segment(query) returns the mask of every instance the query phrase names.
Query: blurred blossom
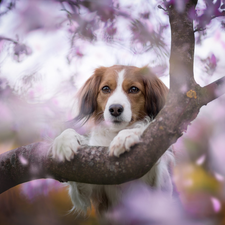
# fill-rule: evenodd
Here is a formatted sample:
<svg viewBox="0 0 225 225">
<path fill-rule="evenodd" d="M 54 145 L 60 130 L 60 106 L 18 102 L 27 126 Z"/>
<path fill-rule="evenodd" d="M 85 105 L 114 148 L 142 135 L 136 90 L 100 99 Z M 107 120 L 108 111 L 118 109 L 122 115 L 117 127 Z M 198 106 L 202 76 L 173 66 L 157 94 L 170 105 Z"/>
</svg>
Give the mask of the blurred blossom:
<svg viewBox="0 0 225 225">
<path fill-rule="evenodd" d="M 213 208 L 215 212 L 219 212 L 221 208 L 221 203 L 217 198 L 213 197 L 211 197 L 211 203 L 212 201 Z"/>
<path fill-rule="evenodd" d="M 20 15 L 17 29 L 24 32 L 25 33 L 39 29 L 46 29 L 50 30 L 58 28 L 57 27 L 63 19 L 63 17 L 56 13 L 58 11 L 56 10 L 50 10 L 50 8 L 58 8 L 59 6 L 56 2 L 52 1 L 36 0 L 26 0 L 22 2 L 22 4 L 18 7 L 18 11 Z"/>
<path fill-rule="evenodd" d="M 215 101 L 208 105 L 208 109 L 204 108 L 203 107 L 198 117 L 189 127 L 186 134 L 175 144 L 174 148 L 176 149 L 175 153 L 177 157 L 177 164 L 174 170 L 174 181 L 180 194 L 181 201 L 186 211 L 195 218 L 208 218 L 224 216 L 224 209 L 223 209 L 225 198 L 224 192 L 225 184 L 224 179 L 225 175 L 224 164 L 225 153 L 224 140 L 225 135 L 224 98 L 222 97 L 217 101 Z M 218 221 L 213 224 L 220 224 Z"/>
<path fill-rule="evenodd" d="M 221 0 L 221 6 L 220 7 L 221 9 L 225 9 L 225 1 L 223 0 Z"/>
<path fill-rule="evenodd" d="M 107 29 L 107 31 L 108 35 L 112 36 L 116 34 L 117 30 L 117 28 L 112 25 L 114 24 L 111 24 Z"/>
<path fill-rule="evenodd" d="M 196 162 L 197 165 L 202 165 L 204 162 L 206 158 L 206 155 L 204 154 L 198 158 Z"/>
<path fill-rule="evenodd" d="M 215 178 L 219 181 L 224 181 L 224 176 L 223 176 L 220 174 L 215 172 L 214 174 Z"/>
<path fill-rule="evenodd" d="M 78 49 L 77 47 L 76 51 L 76 55 L 79 57 L 83 57 L 84 55 L 79 47 Z"/>
<path fill-rule="evenodd" d="M 113 21 L 113 20 L 115 17 L 116 12 L 115 12 L 113 8 L 109 5 L 111 1 L 108 0 L 104 5 L 99 5 L 99 7 L 97 9 L 97 13 L 100 17 L 100 19 L 104 22 L 109 21 L 107 20 Z"/>
<path fill-rule="evenodd" d="M 217 171 L 225 176 L 225 169 L 224 165 L 225 153 L 225 137 L 225 133 L 218 135 L 212 137 L 210 142 L 211 152 L 210 150 L 211 156 L 211 160 L 213 164 L 213 165 L 216 170 Z"/>
<path fill-rule="evenodd" d="M 75 22 L 70 22 L 70 24 L 68 28 L 68 31 L 73 34 L 73 32 L 74 34 L 76 30 L 78 26 L 79 25 Z"/>
<path fill-rule="evenodd" d="M 55 180 L 51 179 L 41 179 L 39 180 L 35 180 L 25 183 L 21 185 L 21 193 L 26 196 L 29 200 L 32 200 L 41 195 L 45 195 L 46 196 L 48 195 L 50 191 L 54 190 L 58 190 L 63 187 L 63 184 Z"/>
<path fill-rule="evenodd" d="M 166 71 L 167 72 L 168 67 L 165 63 L 164 65 L 160 65 L 154 66 L 151 67 L 151 71 L 157 75 L 159 77 L 165 76 Z"/>
<path fill-rule="evenodd" d="M 68 52 L 67 59 L 70 64 L 73 58 L 74 60 L 75 55 L 77 59 L 81 59 L 84 56 L 85 48 L 84 44 L 79 43 L 79 44 L 74 43 L 73 46 L 73 48 L 71 48 L 69 54 Z"/>
<path fill-rule="evenodd" d="M 8 122 L 10 123 L 12 121 L 13 117 L 11 111 L 7 106 L 7 105 L 2 102 L 0 102 L 0 117 L 5 119 L 4 120 L 4 121 L 1 122 L 7 123 Z M 2 123 L 1 125 L 3 125 Z"/>
<path fill-rule="evenodd" d="M 76 30 L 76 33 L 78 33 L 82 39 L 82 37 L 86 38 L 91 41 L 92 40 L 94 40 L 96 36 L 94 32 L 98 27 L 98 24 L 95 23 L 95 21 L 88 21 L 82 20 L 81 22 L 80 20 L 79 26 Z"/>
<path fill-rule="evenodd" d="M 148 20 L 145 21 L 136 19 L 131 22 L 130 28 L 132 32 L 132 45 L 139 44 L 141 44 L 142 48 L 143 49 L 138 50 L 137 48 L 137 53 L 139 54 L 150 50 L 154 48 L 155 51 L 162 51 L 167 52 L 167 47 L 163 38 L 163 34 L 164 30 L 168 27 L 161 24 L 160 25 L 156 30 L 154 24 L 152 23 Z"/>
<path fill-rule="evenodd" d="M 225 49 L 225 42 L 223 36 L 223 32 L 222 32 L 219 30 L 217 30 L 215 36 L 214 35 L 214 40 L 218 43 L 219 43 L 223 50 Z"/>
<path fill-rule="evenodd" d="M 179 225 L 181 224 L 183 225 L 212 224 L 206 220 L 204 220 L 201 222 L 192 218 L 189 218 L 183 210 L 178 199 L 176 199 L 163 192 L 151 189 L 143 184 L 137 183 L 132 185 L 134 187 L 125 193 L 121 203 L 112 209 L 105 217 L 113 224 L 122 225 L 146 225 L 150 224 L 165 225 Z"/>
<path fill-rule="evenodd" d="M 66 116 L 67 108 L 66 108 L 60 104 L 55 104 L 57 98 L 50 99 L 44 103 L 29 104 L 25 99 L 15 93 L 11 88 L 7 87 L 2 82 L 2 87 L 6 87 L 2 90 L 0 85 L 0 125 L 0 139 L 5 140 L 12 139 L 17 141 L 17 144 L 21 145 L 48 138 L 53 138 L 59 133 L 63 126 Z M 33 78 L 29 78 L 32 80 L 26 79 L 27 85 L 31 83 Z M 31 103 L 35 103 L 33 99 L 28 97 Z M 30 90 L 28 87 L 28 92 L 26 92 L 26 97 Z M 67 85 L 67 89 L 69 93 L 69 90 Z M 38 92 L 36 89 L 34 93 Z M 24 161 L 23 159 L 20 160 Z"/>
<path fill-rule="evenodd" d="M 20 155 L 19 159 L 22 165 L 27 165 L 28 164 L 28 160 L 24 157 L 21 155 Z"/>
<path fill-rule="evenodd" d="M 143 1 L 134 5 L 125 3 L 121 1 L 104 0 L 90 1 L 84 1 L 50 0 L 46 1 L 42 0 L 31 0 L 33 1 L 24 0 L 17 3 L 13 20 L 14 22 L 12 35 L 18 35 L 22 41 L 25 35 L 30 35 L 36 32 L 41 32 L 45 33 L 47 31 L 64 30 L 69 36 L 72 49 L 77 40 L 81 38 L 90 42 L 97 41 L 110 41 L 114 44 L 122 45 L 124 49 L 128 49 L 131 45 L 135 53 L 143 53 L 146 51 L 153 50 L 157 55 L 161 55 L 157 51 L 157 47 L 162 48 L 159 50 L 168 53 L 167 45 L 163 42 L 169 42 L 169 40 L 163 40 L 165 25 L 155 26 L 161 20 L 160 16 L 154 16 L 162 11 L 154 12 L 151 7 L 154 3 L 147 4 Z M 25 46 L 16 46 L 15 56 L 19 55 L 18 61 L 21 61 L 27 53 L 31 52 L 27 47 L 25 50 Z M 82 57 L 84 53 L 82 48 L 75 54 L 70 54 L 68 57 L 69 64 L 73 58 Z M 130 21 L 140 21 L 136 28 L 130 30 L 129 27 Z M 136 50 L 136 42 L 141 43 L 142 48 L 138 47 Z M 33 52 L 37 49 L 32 48 Z M 86 45 L 91 44 L 87 42 Z"/>
<path fill-rule="evenodd" d="M 17 60 L 19 62 L 22 60 L 21 57 L 22 56 L 25 54 L 26 55 L 30 55 L 32 52 L 32 50 L 27 46 L 25 44 L 15 43 L 14 47 L 13 51 L 14 49 L 15 60 Z"/>
<path fill-rule="evenodd" d="M 180 194 L 179 196 L 181 200 L 183 206 L 188 215 L 191 217 L 200 219 L 205 218 L 212 218 L 219 213 L 222 206 L 221 202 L 223 198 L 222 195 L 223 186 L 221 182 L 216 179 L 213 175 L 206 171 L 201 167 L 192 165 L 191 169 L 190 171 L 190 166 L 186 162 L 186 166 L 179 165 L 175 170 L 175 182 L 178 190 Z M 213 197 L 217 195 L 219 197 Z"/>
<path fill-rule="evenodd" d="M 0 16 L 2 16 L 7 13 L 15 7 L 16 1 L 16 0 L 7 1 L 9 0 L 3 0 L 1 1 L 0 2 L 1 5 L 0 10 Z"/>
<path fill-rule="evenodd" d="M 177 185 L 179 190 L 183 193 L 187 192 L 189 193 L 197 191 L 206 191 L 206 190 L 210 193 L 214 194 L 218 192 L 219 191 L 221 186 L 220 184 L 212 174 L 205 170 L 202 166 L 194 165 L 186 163 L 187 164 L 177 166 L 174 171 L 175 179 L 176 177 L 175 181 Z"/>
<path fill-rule="evenodd" d="M 136 20 L 131 23 L 131 29 L 133 33 L 133 39 L 138 41 L 144 44 L 148 41 L 149 41 L 151 34 L 151 33 L 153 30 L 152 26 L 150 26 L 149 22 L 147 26 L 147 24 L 140 21 L 138 20 Z"/>
<path fill-rule="evenodd" d="M 140 16 L 144 19 L 149 19 L 150 15 L 150 13 L 151 12 L 147 11 L 143 13 L 140 13 Z"/>
<path fill-rule="evenodd" d="M 205 59 L 201 59 L 202 64 L 203 62 L 205 72 L 209 75 L 212 76 L 214 73 L 217 67 L 217 64 L 218 60 L 214 54 L 212 52 L 210 56 L 209 56 Z"/>
<path fill-rule="evenodd" d="M 25 55 L 30 55 L 32 52 L 31 48 L 28 46 L 24 44 L 20 43 L 19 43 L 18 39 L 19 39 L 17 35 L 17 40 L 12 39 L 7 37 L 1 36 L 0 37 L 0 49 L 4 50 L 4 48 L 6 45 L 6 41 L 10 42 L 14 44 L 13 51 L 14 59 L 19 62 L 21 61 L 21 57 L 23 57 Z"/>
<path fill-rule="evenodd" d="M 203 28 L 209 24 L 211 23 L 211 19 L 217 17 L 222 16 L 222 12 L 224 5 L 223 7 L 223 2 L 221 5 L 221 1 L 218 0 L 216 1 L 207 0 L 203 2 L 206 3 L 203 5 L 202 3 L 201 6 L 202 6 L 199 11 L 200 11 L 200 14 L 196 19 L 198 23 L 199 28 Z"/>
<path fill-rule="evenodd" d="M 208 119 L 207 117 L 202 117 L 198 119 L 197 122 L 192 122 L 192 124 L 188 127 L 187 134 L 185 136 L 184 140 L 191 141 L 201 144 L 203 142 L 203 138 L 206 136 L 210 136 L 212 130 L 211 127 L 212 127 L 211 123 Z"/>
<path fill-rule="evenodd" d="M 90 12 L 96 11 L 97 14 L 103 22 L 107 22 L 105 21 L 110 20 L 112 21 L 114 18 L 116 13 L 114 8 L 113 7 L 113 1 L 111 0 L 96 0 L 94 1 L 86 1 L 80 2 L 80 4 L 87 8 Z"/>
<path fill-rule="evenodd" d="M 121 14 L 116 12 L 113 6 L 113 1 L 109 0 L 98 0 L 96 1 L 81 1 L 78 6 L 76 3 L 74 3 L 65 1 L 63 2 L 67 2 L 71 7 L 73 5 L 72 9 L 72 13 L 67 10 L 65 11 L 69 14 L 68 15 L 69 20 L 73 23 L 69 30 L 74 33 L 79 35 L 79 37 L 88 38 L 89 40 L 93 40 L 96 39 L 96 33 L 97 33 L 100 25 L 102 29 L 101 23 L 105 28 L 106 32 L 111 36 L 115 33 L 116 29 L 112 27 L 112 23 L 116 15 L 118 14 L 123 15 Z M 80 10 L 79 11 L 85 12 L 85 16 L 79 13 L 78 15 L 76 8 Z"/>
</svg>

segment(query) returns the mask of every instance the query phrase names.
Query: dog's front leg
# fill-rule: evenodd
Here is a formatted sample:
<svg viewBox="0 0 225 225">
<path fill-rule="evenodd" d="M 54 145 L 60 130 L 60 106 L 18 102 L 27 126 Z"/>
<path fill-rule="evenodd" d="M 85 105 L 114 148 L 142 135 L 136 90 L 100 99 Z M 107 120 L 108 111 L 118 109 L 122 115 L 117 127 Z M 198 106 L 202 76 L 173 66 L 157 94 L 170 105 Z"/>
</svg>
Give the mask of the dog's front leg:
<svg viewBox="0 0 225 225">
<path fill-rule="evenodd" d="M 88 142 L 87 138 L 77 133 L 75 130 L 71 129 L 66 129 L 66 130 L 62 132 L 59 136 L 55 138 L 50 149 L 49 153 L 52 157 L 57 159 L 63 161 L 67 160 L 70 161 L 76 153 L 80 145 L 86 145 Z M 74 206 L 72 210 L 76 210 L 86 212 L 88 207 L 91 207 L 90 198 L 91 193 L 92 189 L 91 190 L 91 185 L 87 184 L 80 183 L 74 182 L 68 182 L 69 186 L 69 194 L 71 198 L 72 202 Z"/>
<path fill-rule="evenodd" d="M 110 144 L 109 149 L 109 153 L 112 157 L 113 155 L 118 157 L 123 153 L 126 151 L 130 151 L 131 146 L 132 146 L 140 142 L 141 140 L 141 136 L 149 124 L 150 123 L 150 119 L 146 118 L 142 123 L 138 123 L 134 128 L 129 129 L 125 129 L 119 132 L 115 137 Z"/>
<path fill-rule="evenodd" d="M 80 145 L 84 145 L 87 144 L 87 139 L 83 136 L 79 134 L 73 129 L 66 129 L 57 137 L 54 140 L 50 149 L 49 154 L 54 158 L 58 159 L 62 161 L 68 160 L 69 162 L 73 157 L 74 155 L 77 151 Z"/>
<path fill-rule="evenodd" d="M 118 157 L 123 153 L 130 150 L 130 147 L 140 142 L 140 137 L 142 133 L 139 129 L 127 129 L 120 131 L 116 137 L 114 138 L 110 144 L 109 149 L 109 153 L 112 157 L 113 155 Z"/>
</svg>

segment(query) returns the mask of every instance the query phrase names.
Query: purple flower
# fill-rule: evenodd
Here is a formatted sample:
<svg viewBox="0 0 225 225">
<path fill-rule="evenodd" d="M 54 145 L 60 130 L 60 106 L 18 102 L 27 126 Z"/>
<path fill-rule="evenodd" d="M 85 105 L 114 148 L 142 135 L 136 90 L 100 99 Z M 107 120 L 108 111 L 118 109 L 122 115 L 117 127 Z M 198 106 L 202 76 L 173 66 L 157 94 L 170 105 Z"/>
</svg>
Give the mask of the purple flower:
<svg viewBox="0 0 225 225">
<path fill-rule="evenodd" d="M 51 190 L 57 190 L 63 187 L 63 184 L 55 180 L 51 179 L 41 179 L 39 180 L 35 180 L 25 183 L 21 186 L 21 193 L 26 196 L 29 200 L 32 200 L 37 197 L 41 195 L 43 195 L 47 196 Z"/>
</svg>

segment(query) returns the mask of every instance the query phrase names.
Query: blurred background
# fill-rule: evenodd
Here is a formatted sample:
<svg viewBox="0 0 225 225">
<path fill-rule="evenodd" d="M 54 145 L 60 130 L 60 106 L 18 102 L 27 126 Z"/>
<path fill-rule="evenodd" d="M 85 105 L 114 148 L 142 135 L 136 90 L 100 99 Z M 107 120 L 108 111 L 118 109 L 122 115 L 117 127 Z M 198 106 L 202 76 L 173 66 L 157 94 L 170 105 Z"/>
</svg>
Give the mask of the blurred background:
<svg viewBox="0 0 225 225">
<path fill-rule="evenodd" d="M 50 140 L 60 133 L 63 122 L 72 119 L 77 106 L 74 102 L 76 92 L 97 67 L 118 64 L 141 66 L 149 65 L 169 88 L 170 26 L 164 4 L 169 2 L 182 12 L 185 1 L 176 0 L 170 1 L 126 0 L 0 0 L 0 153 L 4 152 L 23 145 L 42 140 Z M 116 224 L 225 224 L 225 168 L 224 164 L 225 156 L 225 98 L 221 97 L 201 109 L 197 118 L 173 147 L 177 161 L 172 173 L 177 190 L 177 196 L 179 200 L 171 203 L 162 193 L 157 193 L 140 184 L 136 187 L 135 191 L 124 196 L 123 204 L 114 208 L 107 216 Z M 90 210 L 87 217 L 80 214 L 69 213 L 72 205 L 67 193 L 67 187 L 56 181 L 48 179 L 29 182 L 18 186 L 0 195 L 0 225 L 34 224 L 99 224 L 94 211 Z M 195 19 L 195 36 L 196 40 L 195 59 L 195 80 L 202 86 L 209 84 L 224 75 L 225 59 L 225 19 L 219 15 L 225 9 L 223 1 L 200 0 L 196 8 Z"/>
</svg>

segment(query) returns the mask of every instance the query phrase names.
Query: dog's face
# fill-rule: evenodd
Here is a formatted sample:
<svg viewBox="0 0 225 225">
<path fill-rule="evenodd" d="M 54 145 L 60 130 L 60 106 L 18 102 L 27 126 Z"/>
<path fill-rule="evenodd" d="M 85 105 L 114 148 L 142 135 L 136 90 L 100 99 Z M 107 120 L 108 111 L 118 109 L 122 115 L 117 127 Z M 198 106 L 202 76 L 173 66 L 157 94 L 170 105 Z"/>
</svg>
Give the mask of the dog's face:
<svg viewBox="0 0 225 225">
<path fill-rule="evenodd" d="M 79 94 L 80 104 L 80 112 L 77 118 L 80 120 L 85 118 L 87 119 L 91 118 L 96 122 L 102 122 L 111 127 L 120 130 L 133 123 L 142 119 L 146 116 L 153 118 L 157 115 L 165 103 L 165 100 L 168 89 L 147 67 L 139 68 L 132 66 L 123 66 L 117 65 L 110 67 L 101 67 L 95 70 L 94 74 L 84 85 Z"/>
</svg>

